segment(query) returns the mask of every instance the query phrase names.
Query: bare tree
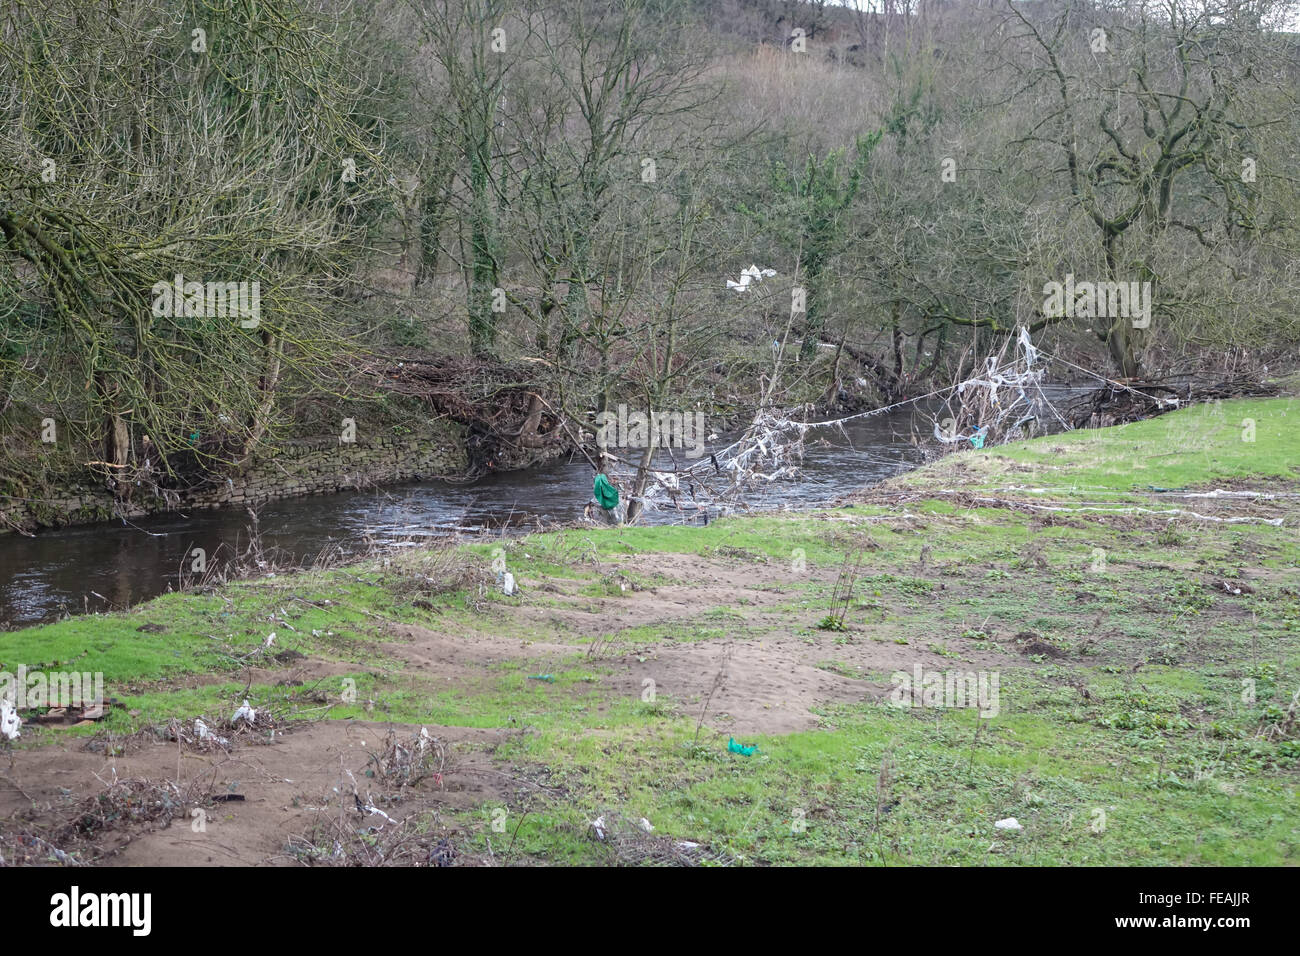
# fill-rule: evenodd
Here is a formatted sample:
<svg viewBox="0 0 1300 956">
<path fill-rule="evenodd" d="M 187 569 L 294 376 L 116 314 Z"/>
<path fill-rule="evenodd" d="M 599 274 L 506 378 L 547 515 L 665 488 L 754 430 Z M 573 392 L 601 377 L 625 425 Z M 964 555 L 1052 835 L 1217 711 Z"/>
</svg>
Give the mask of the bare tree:
<svg viewBox="0 0 1300 956">
<path fill-rule="evenodd" d="M 356 211 L 383 184 L 375 143 L 361 133 L 350 115 L 355 93 L 338 39 L 339 21 L 292 3 L 273 12 L 240 5 L 203 7 L 153 0 L 89 7 L 75 0 L 53 0 L 40 10 L 14 1 L 0 6 L 0 219 L 2 283 L 36 305 L 25 360 L 10 367 L 85 445 L 101 446 L 91 465 L 116 485 L 145 436 L 153 464 L 165 468 L 179 452 L 212 463 L 247 453 L 267 430 L 286 366 L 317 382 L 333 363 L 341 336 L 332 332 L 328 308 L 349 270 Z M 234 313 L 227 282 L 261 288 L 256 311 Z"/>
<path fill-rule="evenodd" d="M 1226 251 L 1235 238 L 1260 230 L 1260 190 L 1248 170 L 1252 151 L 1270 127 L 1286 123 L 1275 111 L 1281 104 L 1272 93 L 1285 69 L 1284 38 L 1268 28 L 1285 4 L 1136 0 L 1104 7 L 1067 5 L 1036 12 L 1008 2 L 1009 62 L 1021 80 L 1020 100 L 1031 105 L 1029 127 L 1013 145 L 1039 150 L 1074 207 L 1092 223 L 1100 267 L 1109 281 L 1150 283 L 1157 316 L 1170 322 L 1178 313 L 1178 286 L 1169 276 L 1170 230 L 1182 230 L 1210 250 Z M 1106 316 L 1095 328 L 1121 375 L 1135 377 L 1142 371 L 1142 352 L 1149 336 L 1124 316 Z"/>
</svg>

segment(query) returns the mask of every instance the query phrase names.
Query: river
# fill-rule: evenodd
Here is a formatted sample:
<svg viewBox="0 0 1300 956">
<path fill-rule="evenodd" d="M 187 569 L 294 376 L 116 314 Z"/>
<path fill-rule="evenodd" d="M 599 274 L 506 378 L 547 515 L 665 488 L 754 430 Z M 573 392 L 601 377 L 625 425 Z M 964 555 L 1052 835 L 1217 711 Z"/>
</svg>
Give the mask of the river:
<svg viewBox="0 0 1300 956">
<path fill-rule="evenodd" d="M 434 535 L 507 533 L 580 518 L 591 493 L 592 469 L 583 457 L 521 471 L 489 475 L 470 482 L 429 481 L 270 502 L 257 509 L 262 545 L 299 561 L 310 561 L 327 549 L 353 555 L 374 547 L 402 547 Z M 234 508 L 170 513 L 135 519 L 41 531 L 33 537 L 0 535 L 0 629 L 28 626 L 71 614 L 124 607 L 174 589 L 194 547 L 212 556 L 243 548 L 249 540 L 250 515 Z M 800 478 L 759 483 L 747 502 L 752 509 L 809 508 L 917 466 L 923 458 L 911 435 L 930 435 L 932 418 L 913 404 L 889 413 L 853 420 L 843 430 L 826 428 L 809 432 Z M 701 519 L 667 510 L 646 513 L 642 523 L 678 522 Z M 1047 390 L 1053 401 L 1078 391 L 1062 387 Z"/>
</svg>

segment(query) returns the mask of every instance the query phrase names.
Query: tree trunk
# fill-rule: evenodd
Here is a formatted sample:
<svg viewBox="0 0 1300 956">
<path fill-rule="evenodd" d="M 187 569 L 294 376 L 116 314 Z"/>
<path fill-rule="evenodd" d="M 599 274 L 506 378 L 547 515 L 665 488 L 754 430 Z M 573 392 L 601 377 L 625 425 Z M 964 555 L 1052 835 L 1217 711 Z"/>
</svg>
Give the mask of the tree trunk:
<svg viewBox="0 0 1300 956">
<path fill-rule="evenodd" d="M 263 329 L 261 336 L 267 355 L 266 363 L 259 381 L 259 389 L 262 395 L 262 399 L 250 420 L 248 434 L 243 450 L 241 462 L 247 459 L 268 428 L 271 411 L 274 405 L 281 364 L 281 341 L 268 330 Z"/>
<path fill-rule="evenodd" d="M 104 404 L 103 435 L 103 460 L 107 478 L 114 483 L 115 492 L 120 496 L 126 490 L 116 483 L 123 477 L 130 450 L 129 427 L 118 405 L 120 388 L 109 378 L 108 373 L 101 370 L 95 373 L 94 379 L 97 390 Z"/>
<path fill-rule="evenodd" d="M 491 357 L 495 343 L 494 291 L 498 286 L 495 252 L 495 225 L 491 204 L 487 150 L 487 130 L 483 140 L 471 153 L 471 177 L 472 200 L 471 223 L 471 275 L 468 292 L 469 331 L 473 353 L 478 356 Z"/>
<path fill-rule="evenodd" d="M 1107 340 L 1108 349 L 1117 368 L 1119 377 L 1129 379 L 1139 378 L 1141 371 L 1141 364 L 1136 353 L 1136 336 L 1134 336 L 1130 318 L 1122 316 L 1116 318 L 1108 333 Z"/>
<path fill-rule="evenodd" d="M 632 500 L 642 497 L 649 480 L 649 470 L 655 450 L 654 442 L 648 442 L 647 447 L 643 450 L 639 464 L 633 490 L 627 497 L 626 518 L 626 524 L 634 524 L 642 511 L 641 501 Z"/>
</svg>

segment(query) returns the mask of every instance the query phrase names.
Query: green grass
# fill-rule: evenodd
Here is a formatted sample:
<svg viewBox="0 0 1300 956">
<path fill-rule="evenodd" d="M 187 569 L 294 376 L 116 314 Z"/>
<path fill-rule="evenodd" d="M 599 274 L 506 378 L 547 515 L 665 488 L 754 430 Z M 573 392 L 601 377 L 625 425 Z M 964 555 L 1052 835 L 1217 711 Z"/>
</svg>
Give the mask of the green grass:
<svg viewBox="0 0 1300 956">
<path fill-rule="evenodd" d="M 653 737 L 634 719 L 616 737 L 523 738 L 500 749 L 502 758 L 565 766 L 582 793 L 572 806 L 555 806 L 522 824 L 520 853 L 563 862 L 597 862 L 603 850 L 588 839 L 586 823 L 611 804 L 632 818 L 647 817 L 660 833 L 695 841 L 706 839 L 749 862 L 816 864 L 1117 864 L 1176 865 L 1211 861 L 1234 866 L 1294 862 L 1298 823 L 1286 805 L 1294 796 L 1294 782 L 1264 773 L 1231 769 L 1213 748 L 1189 748 L 1174 753 L 1142 746 L 1142 740 L 1087 724 L 1069 725 L 1039 714 L 1011 714 L 975 740 L 975 720 L 967 714 L 929 715 L 879 705 L 830 710 L 834 729 L 757 739 L 761 752 L 749 758 L 725 752 L 725 746 L 692 750 L 689 726 L 657 726 Z M 1001 836 L 991 823 L 1013 815 L 1025 826 L 1023 833 Z"/>
<path fill-rule="evenodd" d="M 958 461 L 974 472 L 961 486 L 1007 484 L 1042 487 L 1057 491 L 1116 491 L 1193 488 L 1234 480 L 1296 479 L 1300 471 L 1300 400 L 1288 398 L 1260 400 L 1242 399 L 1189 407 L 1146 420 L 1105 429 L 1081 430 L 988 449 L 967 451 L 898 479 L 900 485 L 922 488 L 949 482 Z"/>
</svg>

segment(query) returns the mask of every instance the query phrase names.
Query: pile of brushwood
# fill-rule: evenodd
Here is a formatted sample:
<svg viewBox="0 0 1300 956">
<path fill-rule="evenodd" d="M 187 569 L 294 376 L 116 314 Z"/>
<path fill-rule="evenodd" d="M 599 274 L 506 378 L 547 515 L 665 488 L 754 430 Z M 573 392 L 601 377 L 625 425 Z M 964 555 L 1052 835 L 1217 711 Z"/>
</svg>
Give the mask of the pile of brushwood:
<svg viewBox="0 0 1300 956">
<path fill-rule="evenodd" d="M 1155 416 L 1191 404 L 1235 398 L 1275 396 L 1281 391 L 1276 385 L 1251 379 L 1234 379 L 1217 382 L 1110 382 L 1072 404 L 1062 413 L 1073 428 L 1091 428 L 1106 427 Z"/>
<path fill-rule="evenodd" d="M 424 352 L 376 357 L 361 368 L 386 391 L 423 400 L 434 414 L 460 423 L 468 427 L 467 447 L 473 473 L 519 469 L 556 458 L 571 447 L 571 437 L 537 385 L 535 369 L 464 356 L 436 356 Z"/>
</svg>

